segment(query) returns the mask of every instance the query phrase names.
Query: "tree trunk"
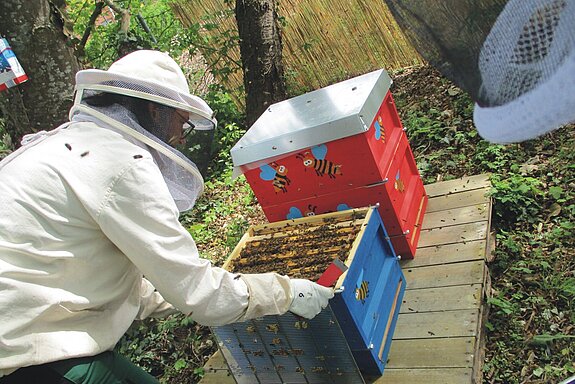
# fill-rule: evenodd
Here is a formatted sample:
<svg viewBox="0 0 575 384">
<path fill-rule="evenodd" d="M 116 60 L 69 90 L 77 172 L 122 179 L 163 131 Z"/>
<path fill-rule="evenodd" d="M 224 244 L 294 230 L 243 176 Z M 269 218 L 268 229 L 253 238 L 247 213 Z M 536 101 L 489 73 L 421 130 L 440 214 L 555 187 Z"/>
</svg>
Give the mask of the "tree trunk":
<svg viewBox="0 0 575 384">
<path fill-rule="evenodd" d="M 0 114 L 5 119 L 7 132 L 10 136 L 14 145 L 17 145 L 24 134 L 40 130 L 49 130 L 67 120 L 67 114 L 73 100 L 74 77 L 80 66 L 64 32 L 63 21 L 55 4 L 58 0 L 3 0 L 0 9 L 0 33 L 7 38 L 12 48 L 29 79 L 28 81 L 0 93 Z"/>
<path fill-rule="evenodd" d="M 277 7 L 277 0 L 236 0 L 235 12 L 240 40 L 240 51 L 244 76 L 244 83 L 246 94 L 246 122 L 248 127 L 252 125 L 268 106 L 276 102 L 283 100 L 287 97 L 282 60 L 282 49 L 280 28 L 278 24 Z"/>
</svg>

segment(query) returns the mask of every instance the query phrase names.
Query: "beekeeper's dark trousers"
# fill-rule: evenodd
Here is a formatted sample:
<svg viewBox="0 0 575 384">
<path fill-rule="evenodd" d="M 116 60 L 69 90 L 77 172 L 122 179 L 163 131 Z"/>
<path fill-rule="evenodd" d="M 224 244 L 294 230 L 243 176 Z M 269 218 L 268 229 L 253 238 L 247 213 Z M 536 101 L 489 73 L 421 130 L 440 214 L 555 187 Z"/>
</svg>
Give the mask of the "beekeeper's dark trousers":
<svg viewBox="0 0 575 384">
<path fill-rule="evenodd" d="M 158 384 L 158 381 L 126 358 L 114 352 L 106 352 L 95 356 L 70 359 L 40 365 L 21 368 L 9 375 L 0 379 L 0 384 Z"/>
</svg>

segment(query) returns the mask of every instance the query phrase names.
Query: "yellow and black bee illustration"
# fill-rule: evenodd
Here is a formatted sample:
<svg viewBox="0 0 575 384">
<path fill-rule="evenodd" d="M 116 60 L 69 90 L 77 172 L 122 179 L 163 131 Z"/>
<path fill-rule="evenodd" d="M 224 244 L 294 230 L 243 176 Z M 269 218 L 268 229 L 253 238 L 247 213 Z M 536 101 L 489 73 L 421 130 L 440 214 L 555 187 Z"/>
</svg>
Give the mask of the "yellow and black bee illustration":
<svg viewBox="0 0 575 384">
<path fill-rule="evenodd" d="M 369 295 L 369 282 L 365 280 L 364 279 L 359 286 L 356 286 L 355 292 L 355 296 L 356 300 L 364 302 L 365 300 Z"/>
<path fill-rule="evenodd" d="M 377 119 L 374 123 L 375 133 L 375 138 L 376 140 L 380 140 L 385 143 L 385 131 L 383 127 L 383 122 L 382 118 L 378 114 Z"/>
<path fill-rule="evenodd" d="M 403 181 L 400 177 L 400 171 L 398 170 L 397 174 L 396 174 L 394 186 L 396 190 L 397 190 L 400 192 L 404 192 L 405 189 L 405 185 Z"/>
<path fill-rule="evenodd" d="M 337 165 L 330 161 L 325 159 L 325 155 L 327 154 L 327 146 L 323 144 L 311 148 L 311 153 L 306 151 L 295 156 L 302 160 L 305 167 L 308 168 L 313 168 L 318 176 L 323 176 L 327 174 L 330 178 L 335 178 L 337 174 L 342 176 L 341 165 Z"/>
<path fill-rule="evenodd" d="M 304 213 L 304 215 L 308 217 L 317 215 L 316 214 L 316 212 L 317 206 L 313 206 L 310 204 L 309 203 L 308 208 Z"/>
<path fill-rule="evenodd" d="M 260 178 L 267 181 L 272 181 L 272 185 L 276 193 L 281 192 L 287 193 L 287 187 L 292 182 L 287 176 L 287 167 L 278 164 L 274 162 L 273 163 L 260 166 Z"/>
</svg>

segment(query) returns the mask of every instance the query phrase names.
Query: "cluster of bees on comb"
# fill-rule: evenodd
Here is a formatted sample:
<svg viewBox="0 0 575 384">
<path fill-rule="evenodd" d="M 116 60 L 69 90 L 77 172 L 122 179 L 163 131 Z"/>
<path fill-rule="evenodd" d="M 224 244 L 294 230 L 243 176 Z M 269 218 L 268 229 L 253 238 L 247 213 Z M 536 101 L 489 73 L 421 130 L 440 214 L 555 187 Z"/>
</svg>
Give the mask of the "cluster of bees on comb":
<svg viewBox="0 0 575 384">
<path fill-rule="evenodd" d="M 239 255 L 234 258 L 230 266 L 231 271 L 237 273 L 257 273 L 274 272 L 294 278 L 303 278 L 316 281 L 336 257 L 344 262 L 349 256 L 353 244 L 364 222 L 365 212 L 355 212 L 341 217 L 333 216 L 313 221 L 297 223 L 289 222 L 280 227 L 266 226 L 254 230 L 253 234 L 240 250 Z"/>
</svg>

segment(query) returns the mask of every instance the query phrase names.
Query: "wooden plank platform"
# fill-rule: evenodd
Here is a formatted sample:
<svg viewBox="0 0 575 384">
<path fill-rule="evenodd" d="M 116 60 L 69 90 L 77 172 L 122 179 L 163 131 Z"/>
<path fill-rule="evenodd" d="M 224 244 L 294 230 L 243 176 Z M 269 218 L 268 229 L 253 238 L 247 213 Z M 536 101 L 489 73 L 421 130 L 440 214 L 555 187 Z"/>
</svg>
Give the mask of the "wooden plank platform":
<svg viewBox="0 0 575 384">
<path fill-rule="evenodd" d="M 490 289 L 490 281 L 486 262 L 493 247 L 490 243 L 491 207 L 489 175 L 478 175 L 469 177 L 426 185 L 429 201 L 415 259 L 400 261 L 407 284 L 384 375 L 376 378 L 365 378 L 366 383 L 386 384 L 395 383 L 457 384 L 468 383 L 481 384 L 484 355 L 484 324 L 487 314 L 485 299 Z M 206 374 L 200 383 L 235 383 L 218 351 L 204 367 Z"/>
</svg>

